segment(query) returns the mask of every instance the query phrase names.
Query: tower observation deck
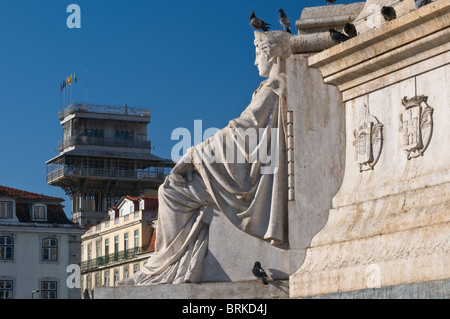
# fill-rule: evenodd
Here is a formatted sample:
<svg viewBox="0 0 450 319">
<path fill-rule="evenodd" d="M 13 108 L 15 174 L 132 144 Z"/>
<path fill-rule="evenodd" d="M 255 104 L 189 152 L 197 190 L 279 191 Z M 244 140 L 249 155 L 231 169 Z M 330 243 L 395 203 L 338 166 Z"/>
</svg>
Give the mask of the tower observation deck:
<svg viewBox="0 0 450 319">
<path fill-rule="evenodd" d="M 113 206 L 122 196 L 129 195 L 137 196 L 151 189 L 156 190 L 175 164 L 172 160 L 164 159 L 151 154 L 151 143 L 147 136 L 147 126 L 150 122 L 151 115 L 149 109 L 124 106 L 120 107 L 88 104 L 70 104 L 67 108 L 59 112 L 59 121 L 63 128 L 63 139 L 58 146 L 59 155 L 47 161 L 47 184 L 60 187 L 72 198 L 72 220 L 82 225 L 95 225 L 106 217 L 108 209 Z"/>
</svg>

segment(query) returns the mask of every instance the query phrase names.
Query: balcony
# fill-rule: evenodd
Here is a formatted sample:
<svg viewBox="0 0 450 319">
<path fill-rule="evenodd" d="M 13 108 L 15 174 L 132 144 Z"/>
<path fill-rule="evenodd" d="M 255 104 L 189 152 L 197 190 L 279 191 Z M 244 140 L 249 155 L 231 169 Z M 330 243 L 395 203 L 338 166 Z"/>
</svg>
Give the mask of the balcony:
<svg viewBox="0 0 450 319">
<path fill-rule="evenodd" d="M 66 164 L 49 164 L 47 172 L 47 183 L 50 184 L 64 177 L 81 177 L 79 178 L 95 177 L 101 179 L 124 179 L 141 180 L 163 182 L 165 176 L 170 173 L 171 168 L 163 167 L 150 167 L 145 169 L 133 170 L 129 170 L 113 168 L 93 168 L 70 166 Z M 52 165 L 50 169 L 49 165 Z"/>
<path fill-rule="evenodd" d="M 133 258 L 142 251 L 142 247 L 133 248 L 102 256 L 84 261 L 81 263 L 81 267 L 82 271 L 90 270 L 102 266 L 106 266 L 115 263 L 129 260 Z"/>
<path fill-rule="evenodd" d="M 78 137 L 70 137 L 61 142 L 58 143 L 58 151 L 63 152 L 66 148 L 71 147 L 77 145 L 98 146 L 117 147 L 136 148 L 149 149 L 151 148 L 151 142 L 146 140 L 137 140 L 131 139 L 125 140 L 121 139 L 119 140 L 114 138 L 94 137 L 80 136 Z"/>
<path fill-rule="evenodd" d="M 66 117 L 77 112 L 84 112 L 105 114 L 124 115 L 136 116 L 141 117 L 150 117 L 150 109 L 131 107 L 124 107 L 100 105 L 88 104 L 75 103 L 69 105 L 66 109 L 59 111 L 58 117 L 61 122 L 65 117 Z"/>
</svg>

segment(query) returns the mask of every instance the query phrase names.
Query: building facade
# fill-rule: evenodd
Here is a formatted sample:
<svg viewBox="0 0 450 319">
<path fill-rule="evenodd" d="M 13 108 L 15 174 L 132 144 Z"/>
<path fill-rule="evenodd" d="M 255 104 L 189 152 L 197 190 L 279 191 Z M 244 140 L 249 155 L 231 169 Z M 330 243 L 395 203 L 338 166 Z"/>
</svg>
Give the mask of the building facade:
<svg viewBox="0 0 450 319">
<path fill-rule="evenodd" d="M 120 280 L 130 277 L 144 265 L 154 250 L 155 232 L 157 216 L 158 201 L 156 197 L 147 197 L 123 196 L 115 206 L 109 209 L 107 218 L 97 225 L 90 228 L 82 237 L 81 289 L 84 298 L 92 298 L 94 287 L 108 287 L 113 286 Z"/>
<path fill-rule="evenodd" d="M 58 144 L 59 155 L 47 161 L 47 183 L 61 188 L 72 198 L 72 221 L 82 225 L 96 225 L 106 217 L 108 208 L 114 206 L 120 198 L 126 195 L 138 196 L 151 189 L 156 190 L 174 165 L 173 161 L 164 159 L 151 154 L 151 145 L 147 135 L 147 126 L 150 122 L 150 110 L 144 108 L 120 107 L 86 104 L 70 104 L 67 108 L 59 112 L 59 119 L 63 129 L 63 141 Z"/>
<path fill-rule="evenodd" d="M 73 267 L 69 269 L 79 269 L 81 260 L 80 251 L 81 235 L 87 230 L 83 227 L 73 223 L 66 217 L 61 204 L 63 199 L 33 193 L 3 186 L 0 186 L 0 299 L 80 299 L 80 289 L 76 282 L 79 278 L 75 278 L 73 284 L 68 285 L 67 280 L 72 271 L 68 271 L 69 264 Z"/>
</svg>

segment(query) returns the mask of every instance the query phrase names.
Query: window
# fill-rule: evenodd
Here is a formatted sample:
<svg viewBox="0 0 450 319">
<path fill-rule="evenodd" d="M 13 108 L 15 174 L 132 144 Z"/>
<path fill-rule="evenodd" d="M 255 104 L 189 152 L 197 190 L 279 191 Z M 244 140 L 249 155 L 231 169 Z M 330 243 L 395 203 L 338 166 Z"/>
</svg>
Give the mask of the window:
<svg viewBox="0 0 450 319">
<path fill-rule="evenodd" d="M 128 254 L 129 254 L 128 250 L 129 246 L 128 237 L 128 233 L 125 233 L 124 236 L 124 258 L 128 258 L 129 257 Z"/>
<path fill-rule="evenodd" d="M 96 258 L 99 259 L 102 255 L 101 247 L 102 249 L 102 244 L 101 240 L 97 240 L 96 243 Z"/>
<path fill-rule="evenodd" d="M 119 280 L 119 273 L 118 269 L 115 269 L 114 272 L 114 287 Z"/>
<path fill-rule="evenodd" d="M 104 247 L 105 251 L 104 250 L 105 257 L 105 263 L 108 263 L 109 261 L 109 239 L 105 239 L 105 249 Z"/>
<path fill-rule="evenodd" d="M 100 287 L 101 285 L 101 276 L 100 276 L 101 274 L 100 273 L 96 273 L 95 276 L 95 280 L 94 287 Z"/>
<path fill-rule="evenodd" d="M 12 217 L 12 210 L 13 204 L 12 202 L 0 201 L 0 219 L 11 219 Z"/>
<path fill-rule="evenodd" d="M 138 272 L 139 270 L 139 265 L 138 264 L 134 264 L 134 268 L 133 266 L 134 270 L 133 268 L 134 273 Z"/>
<path fill-rule="evenodd" d="M 105 271 L 104 276 L 104 285 L 105 287 L 109 287 L 109 275 L 110 277 L 109 271 Z"/>
<path fill-rule="evenodd" d="M 46 220 L 47 218 L 46 210 L 46 206 L 44 205 L 34 205 L 33 208 L 33 219 L 36 220 Z"/>
<path fill-rule="evenodd" d="M 128 233 L 125 233 L 124 236 L 124 250 L 128 250 L 129 246 L 128 241 Z"/>
<path fill-rule="evenodd" d="M 92 245 L 90 242 L 87 246 L 87 260 L 91 260 L 92 258 Z"/>
<path fill-rule="evenodd" d="M 134 230 L 134 253 L 136 254 L 138 252 L 139 248 L 139 230 Z"/>
<path fill-rule="evenodd" d="M 58 243 L 57 239 L 51 238 L 44 238 L 42 241 L 42 260 L 45 261 L 57 261 Z"/>
<path fill-rule="evenodd" d="M 44 299 L 56 299 L 57 297 L 57 282 L 55 281 L 43 281 L 41 284 L 41 298 Z"/>
<path fill-rule="evenodd" d="M 0 237 L 0 260 L 13 260 L 13 253 L 14 241 L 12 237 L 11 237 L 3 236 L 5 237 Z"/>
<path fill-rule="evenodd" d="M 124 279 L 127 279 L 129 276 L 129 268 L 127 265 L 124 269 Z"/>
<path fill-rule="evenodd" d="M 118 260 L 119 246 L 119 236 L 114 236 L 114 261 L 117 261 Z"/>
<path fill-rule="evenodd" d="M 11 280 L 0 280 L 0 299 L 12 299 L 13 297 L 13 281 Z"/>
</svg>

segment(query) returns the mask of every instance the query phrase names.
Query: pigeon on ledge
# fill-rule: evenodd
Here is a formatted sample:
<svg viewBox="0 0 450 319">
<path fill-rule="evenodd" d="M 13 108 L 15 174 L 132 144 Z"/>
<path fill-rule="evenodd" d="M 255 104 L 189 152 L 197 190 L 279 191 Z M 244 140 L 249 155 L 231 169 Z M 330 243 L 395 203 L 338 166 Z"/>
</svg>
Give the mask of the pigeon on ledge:
<svg viewBox="0 0 450 319">
<path fill-rule="evenodd" d="M 346 35 L 348 35 L 349 38 L 352 38 L 357 36 L 357 32 L 356 28 L 353 24 L 349 23 L 346 23 L 344 27 L 344 31 Z"/>
<path fill-rule="evenodd" d="M 267 23 L 262 20 L 256 16 L 254 11 L 252 11 L 250 18 L 250 25 L 257 30 L 259 30 L 260 29 L 264 31 L 268 31 L 270 27 L 267 27 L 271 25 Z"/>
<path fill-rule="evenodd" d="M 262 267 L 259 261 L 256 261 L 252 270 L 253 275 L 265 285 L 268 285 L 268 283 L 266 279 L 268 277 L 266 273 Z"/>
<path fill-rule="evenodd" d="M 390 6 L 383 6 L 381 9 L 381 13 L 383 17 L 386 21 L 390 21 L 395 19 L 396 17 L 396 12 L 394 8 Z"/>
<path fill-rule="evenodd" d="M 292 33 L 290 29 L 290 22 L 289 18 L 285 13 L 283 9 L 279 9 L 278 11 L 280 12 L 279 18 L 279 22 L 286 32 L 293 34 Z"/>
<path fill-rule="evenodd" d="M 415 4 L 416 8 L 419 8 L 424 6 L 430 3 L 432 1 L 430 0 L 415 0 Z"/>
<path fill-rule="evenodd" d="M 346 35 L 332 28 L 329 29 L 331 39 L 335 42 L 338 43 L 344 42 L 345 41 L 349 39 L 349 36 Z"/>
</svg>

